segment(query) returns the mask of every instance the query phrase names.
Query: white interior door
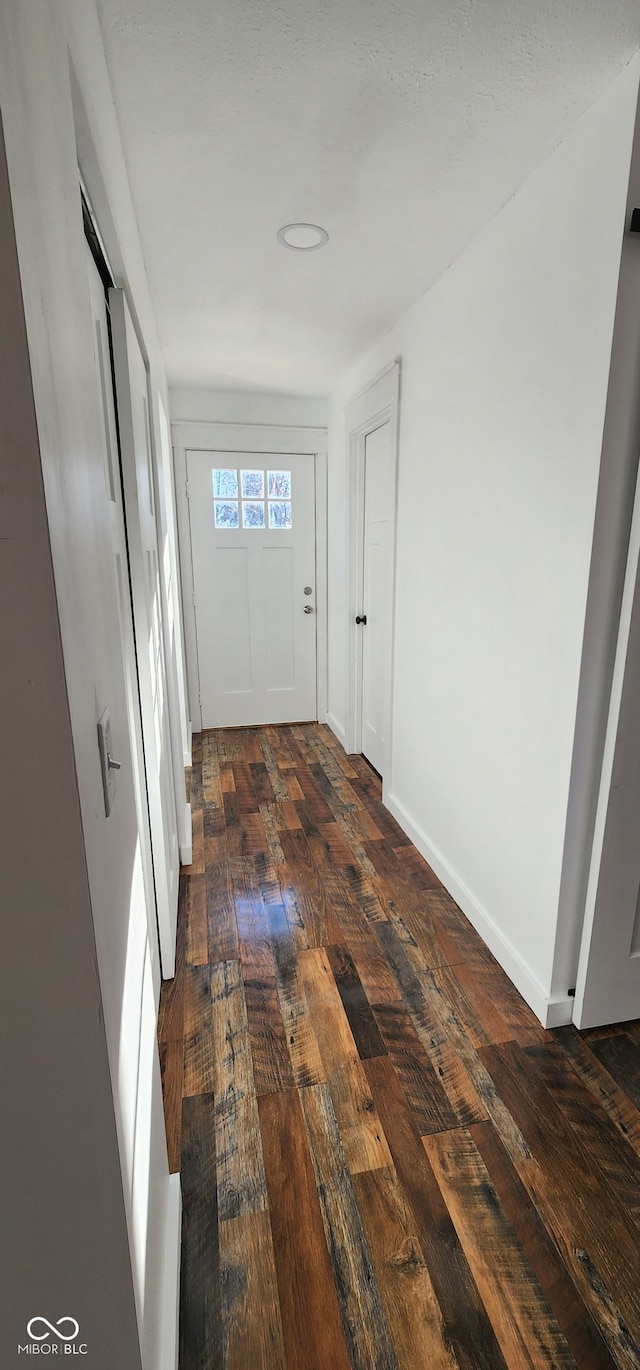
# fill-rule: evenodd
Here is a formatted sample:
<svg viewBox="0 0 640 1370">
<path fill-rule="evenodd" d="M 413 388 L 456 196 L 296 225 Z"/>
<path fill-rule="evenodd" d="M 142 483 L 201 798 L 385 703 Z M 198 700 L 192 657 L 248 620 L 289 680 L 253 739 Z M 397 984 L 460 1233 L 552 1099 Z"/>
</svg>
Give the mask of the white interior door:
<svg viewBox="0 0 640 1370">
<path fill-rule="evenodd" d="M 315 459 L 313 455 L 238 453 L 188 450 L 187 469 L 202 727 L 256 725 L 316 719 L 316 616 Z"/>
<path fill-rule="evenodd" d="M 576 988 L 574 1020 L 581 1029 L 640 1017 L 640 483 L 636 494 L 612 688 L 585 917 Z"/>
<path fill-rule="evenodd" d="M 111 705 L 114 752 L 118 755 L 117 735 L 127 726 L 130 741 L 134 790 L 145 903 L 150 925 L 148 930 L 154 965 L 159 960 L 159 949 L 156 925 L 156 901 L 154 884 L 139 697 L 131 605 L 128 564 L 117 440 L 106 301 L 103 284 L 90 251 L 85 247 L 89 282 L 97 388 L 103 423 L 105 485 L 110 514 L 114 563 L 117 588 L 122 660 L 127 696 L 127 719 L 114 719 Z M 114 801 L 110 824 L 119 806 Z M 119 789 L 124 778 L 118 777 Z"/>
<path fill-rule="evenodd" d="M 387 664 L 391 643 L 391 561 L 393 506 L 391 462 L 391 425 L 387 422 L 365 436 L 363 571 L 363 612 L 367 623 L 361 625 L 362 639 L 362 752 L 382 776 L 384 768 Z"/>
<path fill-rule="evenodd" d="M 162 598 L 158 561 L 153 460 L 150 434 L 147 372 L 123 292 L 114 288 L 109 293 L 122 464 L 122 471 L 144 753 L 162 969 L 164 979 L 174 975 L 179 871 L 179 846 L 173 783 L 171 745 L 162 620 Z"/>
</svg>

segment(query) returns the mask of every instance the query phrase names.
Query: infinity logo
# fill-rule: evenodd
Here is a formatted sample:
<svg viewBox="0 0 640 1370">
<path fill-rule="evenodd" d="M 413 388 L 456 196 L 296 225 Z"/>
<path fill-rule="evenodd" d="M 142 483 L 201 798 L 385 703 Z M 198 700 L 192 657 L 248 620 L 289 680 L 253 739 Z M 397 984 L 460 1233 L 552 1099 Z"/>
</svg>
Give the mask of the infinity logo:
<svg viewBox="0 0 640 1370">
<path fill-rule="evenodd" d="M 52 1333 L 63 1341 L 70 1341 L 76 1338 L 79 1332 L 79 1324 L 73 1317 L 63 1317 L 54 1325 L 45 1318 L 40 1316 L 36 1316 L 31 1319 L 27 1326 L 27 1333 L 34 1341 L 44 1341 Z M 75 1330 L 69 1334 L 65 1334 L 60 1331 L 60 1326 L 65 1323 L 71 1324 Z M 38 1335 L 32 1330 L 34 1325 L 38 1323 L 45 1326 L 46 1329 L 44 1333 Z"/>
</svg>

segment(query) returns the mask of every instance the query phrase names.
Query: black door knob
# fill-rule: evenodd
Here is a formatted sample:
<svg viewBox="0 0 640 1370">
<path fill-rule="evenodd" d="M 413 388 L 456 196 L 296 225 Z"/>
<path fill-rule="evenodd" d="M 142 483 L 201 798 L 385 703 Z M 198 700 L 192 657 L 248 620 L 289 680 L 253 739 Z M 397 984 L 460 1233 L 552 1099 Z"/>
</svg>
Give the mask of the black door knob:
<svg viewBox="0 0 640 1370">
<path fill-rule="evenodd" d="M 366 625 L 367 621 L 366 615 L 361 615 L 363 616 L 358 615 L 355 620 L 357 625 Z"/>
</svg>

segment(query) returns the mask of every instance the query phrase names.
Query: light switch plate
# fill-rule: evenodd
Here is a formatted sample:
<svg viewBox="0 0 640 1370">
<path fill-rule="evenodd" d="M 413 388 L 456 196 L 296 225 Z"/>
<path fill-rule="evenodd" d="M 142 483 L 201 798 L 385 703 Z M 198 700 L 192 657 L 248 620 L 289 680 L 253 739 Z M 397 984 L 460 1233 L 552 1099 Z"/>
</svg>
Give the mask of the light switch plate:
<svg viewBox="0 0 640 1370">
<path fill-rule="evenodd" d="M 116 792 L 116 771 L 109 767 L 109 757 L 112 753 L 111 724 L 109 710 L 105 709 L 100 718 L 97 725 L 103 789 L 105 812 L 106 818 L 110 815 Z"/>
</svg>

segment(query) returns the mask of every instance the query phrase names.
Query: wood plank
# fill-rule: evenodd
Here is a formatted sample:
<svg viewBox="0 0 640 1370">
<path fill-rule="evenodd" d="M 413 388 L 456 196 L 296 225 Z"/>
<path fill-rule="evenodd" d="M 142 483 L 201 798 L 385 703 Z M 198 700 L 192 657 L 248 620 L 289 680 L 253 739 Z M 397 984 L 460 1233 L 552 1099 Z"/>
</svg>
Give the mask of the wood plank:
<svg viewBox="0 0 640 1370">
<path fill-rule="evenodd" d="M 222 1365 L 228 1370 L 285 1370 L 286 1364 L 269 1213 L 265 1211 L 244 1213 L 234 1218 L 221 1221 L 219 1231 L 223 1348 Z"/>
<path fill-rule="evenodd" d="M 423 1143 L 477 1286 L 510 1370 L 546 1370 L 547 1366 L 575 1367 L 576 1363 L 545 1296 L 504 1212 L 481 1156 L 466 1129 L 424 1137 Z"/>
<path fill-rule="evenodd" d="M 424 896 L 410 885 L 401 872 L 393 876 L 378 873 L 372 884 L 387 919 L 391 922 L 402 941 L 411 942 L 419 949 L 424 965 L 435 966 L 447 963 L 448 958 L 442 947 L 438 926 L 427 908 Z"/>
<path fill-rule="evenodd" d="M 244 832 L 244 851 L 247 857 L 253 858 L 267 853 L 269 848 L 262 817 L 258 811 L 242 814 L 242 825 Z"/>
<path fill-rule="evenodd" d="M 387 880 L 390 886 L 400 889 L 413 890 L 414 888 L 392 845 L 387 841 L 382 844 L 378 842 L 367 844 L 366 850 L 374 867 L 374 874 Z"/>
<path fill-rule="evenodd" d="M 276 974 L 270 937 L 269 915 L 261 893 L 255 863 L 250 857 L 234 858 L 229 864 L 240 953 L 245 978 L 267 981 Z"/>
<path fill-rule="evenodd" d="M 380 828 L 367 808 L 363 808 L 359 809 L 354 819 L 355 825 L 363 841 L 384 841 L 384 836 Z"/>
<path fill-rule="evenodd" d="M 604 1039 L 598 1039 L 590 1044 L 593 1053 L 625 1093 L 636 1110 L 640 1110 L 640 1051 L 637 1043 L 627 1032 Z"/>
<path fill-rule="evenodd" d="M 261 748 L 262 758 L 267 769 L 276 801 L 289 801 L 289 792 L 286 783 L 279 770 L 273 747 L 268 739 L 264 729 L 261 739 Z"/>
<path fill-rule="evenodd" d="M 223 793 L 223 801 L 227 850 L 230 860 L 244 855 L 244 829 L 242 823 L 237 794 L 235 791 Z"/>
<path fill-rule="evenodd" d="M 243 979 L 256 1093 L 258 1097 L 293 1088 L 294 1078 L 286 1038 L 275 974 L 268 979 Z"/>
<path fill-rule="evenodd" d="M 355 901 L 361 912 L 366 923 L 374 927 L 379 921 L 388 921 L 391 913 L 385 902 L 381 897 L 378 881 L 370 878 L 360 869 L 358 865 L 352 862 L 349 866 L 337 873 L 349 895 L 350 899 Z"/>
<path fill-rule="evenodd" d="M 221 801 L 220 772 L 220 765 L 218 747 L 214 736 L 210 734 L 203 739 L 202 754 L 202 798 L 205 805 L 220 805 Z"/>
<path fill-rule="evenodd" d="M 357 925 L 345 930 L 345 939 L 369 1002 L 374 1010 L 377 1005 L 397 1001 L 400 994 L 399 986 L 384 956 L 378 939 L 359 919 Z"/>
<path fill-rule="evenodd" d="M 263 763 L 263 757 L 261 745 L 261 736 L 262 730 L 255 727 L 240 729 L 240 747 L 239 758 L 243 764 L 258 764 Z"/>
<path fill-rule="evenodd" d="M 304 1121 L 298 1093 L 292 1088 L 278 1095 L 270 1095 L 259 1100 L 259 1113 L 273 1236 L 275 1261 L 287 1365 L 312 1370 L 349 1370 L 349 1362 Z"/>
<path fill-rule="evenodd" d="M 208 966 L 188 967 L 185 976 L 184 1017 L 184 1059 L 183 1092 L 185 1097 L 211 1092 L 214 1087 L 213 1043 L 211 1033 L 211 1014 L 210 971 Z"/>
<path fill-rule="evenodd" d="M 187 966 L 200 966 L 208 964 L 208 941 L 206 907 L 206 878 L 204 874 L 194 874 L 190 877 L 188 885 L 186 919 L 186 944 L 185 955 Z"/>
<path fill-rule="evenodd" d="M 405 843 L 394 846 L 394 851 L 405 871 L 419 889 L 442 889 L 442 883 L 437 875 L 414 846 L 410 844 Z"/>
<path fill-rule="evenodd" d="M 291 740 L 290 729 L 286 725 L 280 726 L 274 725 L 261 729 L 261 744 L 264 752 L 266 742 L 270 747 L 278 765 L 295 765 L 297 758 L 297 752 L 295 758 L 291 748 Z"/>
<path fill-rule="evenodd" d="M 495 1041 L 515 1040 L 523 1042 L 548 1041 L 548 1035 L 534 1014 L 499 965 L 484 958 L 474 958 L 457 963 L 454 970 L 441 968 L 439 973 L 457 981 L 489 1038 Z"/>
<path fill-rule="evenodd" d="M 494 972 L 481 963 L 467 964 L 462 962 L 454 966 L 441 966 L 432 970 L 434 979 L 462 1025 L 469 1042 L 476 1048 L 494 1042 L 517 1040 L 519 1035 L 537 1036 L 544 1041 L 544 1030 L 529 1008 L 520 1000 L 520 1007 L 505 993 Z"/>
<path fill-rule="evenodd" d="M 631 1231 L 628 1218 L 591 1168 L 549 1092 L 531 1076 L 525 1052 L 514 1042 L 482 1048 L 482 1055 L 503 1098 L 526 1137 L 532 1156 L 517 1162 L 517 1170 L 571 1272 L 575 1284 L 599 1328 L 616 1363 L 628 1370 L 640 1364 L 640 1291 L 635 1273 L 637 1258 L 637 1235 Z"/>
<path fill-rule="evenodd" d="M 394 850 L 403 843 L 408 845 L 410 840 L 399 826 L 387 808 L 383 805 L 380 792 L 381 787 L 378 779 L 370 773 L 361 782 L 366 786 L 366 797 L 365 801 L 367 809 L 371 814 L 378 828 L 382 833 L 386 843 Z M 355 790 L 355 781 L 351 785 Z"/>
<path fill-rule="evenodd" d="M 193 763 L 190 769 L 189 797 L 192 808 L 192 813 L 202 805 L 202 767 L 200 763 L 196 761 L 194 751 Z"/>
<path fill-rule="evenodd" d="M 240 758 L 242 749 L 241 730 L 232 728 L 203 730 L 203 739 L 209 734 L 214 737 L 221 766 L 226 763 L 232 763 Z"/>
<path fill-rule="evenodd" d="M 289 930 L 293 935 L 295 945 L 298 950 L 307 949 L 309 945 L 309 940 L 294 889 L 286 883 L 287 871 L 282 869 L 278 872 L 280 876 L 280 888 L 281 904 Z"/>
<path fill-rule="evenodd" d="M 350 1175 L 331 1093 L 327 1085 L 318 1085 L 302 1091 L 301 1098 L 335 1284 L 337 1290 L 350 1363 L 354 1370 L 395 1370 L 397 1363 Z"/>
<path fill-rule="evenodd" d="M 239 945 L 234 902 L 231 891 L 230 874 L 226 837 L 205 836 L 206 893 L 206 910 L 208 961 L 211 965 L 221 961 L 237 959 L 239 955 Z"/>
<path fill-rule="evenodd" d="M 573 1068 L 615 1126 L 636 1153 L 640 1156 L 640 1113 L 624 1092 L 628 1071 L 622 1074 L 623 1086 L 619 1085 L 592 1048 L 592 1044 L 587 1044 L 574 1026 L 553 1030 L 551 1035 L 571 1062 Z"/>
<path fill-rule="evenodd" d="M 277 829 L 279 833 L 301 830 L 303 826 L 300 815 L 298 806 L 288 799 L 283 800 L 277 800 L 273 808 L 275 823 Z"/>
<path fill-rule="evenodd" d="M 243 815 L 257 812 L 259 808 L 259 803 L 254 784 L 251 770 L 247 761 L 233 761 L 233 772 L 239 813 Z"/>
<path fill-rule="evenodd" d="M 215 1146 L 214 1102 L 211 1093 L 186 1099 L 183 1104 L 181 1189 L 182 1193 L 182 1246 L 179 1338 L 180 1342 L 180 1370 L 207 1370 L 222 1364 L 222 1335 Z"/>
<path fill-rule="evenodd" d="M 360 898 L 353 895 L 351 875 L 353 867 L 340 867 L 329 858 L 325 848 L 314 844 L 313 835 L 305 839 L 316 866 L 316 880 L 324 895 L 324 918 L 322 926 L 318 926 L 318 935 L 324 932 L 324 942 L 317 941 L 319 945 L 338 945 L 350 943 L 352 939 L 358 940 L 362 932 L 367 932 L 367 919 Z M 312 886 L 314 899 L 316 898 L 315 887 Z"/>
<path fill-rule="evenodd" d="M 305 796 L 299 781 L 295 770 L 285 773 L 285 781 L 291 801 L 304 801 Z"/>
<path fill-rule="evenodd" d="M 184 1054 L 184 1043 L 182 1039 L 162 1042 L 158 1045 L 161 1073 L 169 1171 L 173 1173 L 180 1171 L 182 1114 Z"/>
<path fill-rule="evenodd" d="M 202 810 L 203 816 L 203 826 L 205 870 L 206 872 L 206 857 L 207 839 L 214 837 L 226 837 L 226 822 L 224 806 L 224 797 L 221 790 L 219 802 L 209 804 Z"/>
<path fill-rule="evenodd" d="M 255 792 L 259 806 L 266 804 L 271 804 L 275 802 L 275 796 L 267 768 L 263 760 L 259 762 L 252 762 L 249 767 Z"/>
<path fill-rule="evenodd" d="M 352 780 L 357 777 L 358 772 L 355 768 L 355 758 L 347 756 L 341 744 L 331 733 L 328 739 L 323 731 L 323 745 L 333 758 L 336 764 L 347 779 Z M 338 743 L 334 748 L 334 742 Z"/>
<path fill-rule="evenodd" d="M 506 1364 L 440 1191 L 389 1058 L 379 1057 L 365 1062 L 364 1066 L 389 1144 L 396 1170 L 441 1311 L 447 1340 L 462 1370 L 507 1370 Z"/>
<path fill-rule="evenodd" d="M 290 934 L 281 937 L 273 944 L 277 986 L 287 1043 L 295 1082 L 302 1089 L 323 1082 L 326 1077 L 301 978 L 294 937 Z"/>
<path fill-rule="evenodd" d="M 342 941 L 342 933 L 327 892 L 327 888 L 312 857 L 305 834 L 287 831 L 280 834 L 290 884 L 294 887 L 295 897 L 310 946 L 321 946 L 333 943 L 338 944 Z"/>
<path fill-rule="evenodd" d="M 387 960 L 393 970 L 404 1001 L 422 1045 L 458 1122 L 464 1125 L 487 1118 L 487 1104 L 480 1094 L 461 1056 L 463 1052 L 455 1049 L 449 1034 L 427 998 L 425 991 L 425 971 L 421 979 L 409 957 L 406 945 L 401 942 L 394 928 L 389 924 L 378 927 L 378 938 L 386 953 Z"/>
<path fill-rule="evenodd" d="M 300 767 L 295 770 L 295 775 L 303 794 L 303 802 L 313 825 L 319 827 L 333 822 L 333 813 L 327 801 L 326 795 L 318 784 L 312 772 L 306 767 Z M 331 784 L 323 775 L 324 787 L 331 794 Z"/>
<path fill-rule="evenodd" d="M 605 1184 L 627 1213 L 640 1223 L 640 1167 L 636 1154 L 583 1083 L 555 1042 L 549 1042 L 542 1045 L 528 1045 L 524 1049 L 531 1074 L 545 1086 L 584 1152 L 592 1169 L 597 1171 Z"/>
<path fill-rule="evenodd" d="M 235 792 L 235 782 L 233 774 L 232 764 L 228 763 L 220 766 L 220 785 L 222 794 Z"/>
<path fill-rule="evenodd" d="M 341 829 L 352 855 L 364 873 L 371 877 L 375 877 L 376 869 L 368 853 L 369 846 L 375 851 L 382 845 L 378 842 L 365 844 L 361 839 L 354 816 L 349 812 L 337 812 L 335 816 L 336 822 Z"/>
<path fill-rule="evenodd" d="M 327 948 L 327 956 L 342 1003 L 360 1058 L 364 1059 L 373 1056 L 386 1054 L 387 1049 L 349 952 L 345 947 L 332 945 Z"/>
<path fill-rule="evenodd" d="M 260 1211 L 268 1207 L 250 1043 L 240 964 L 236 961 L 220 963 L 211 969 L 211 1036 L 215 1106 L 218 1201 L 220 1221 Z"/>
<path fill-rule="evenodd" d="M 599 1331 L 581 1299 L 560 1256 L 527 1192 L 521 1182 L 492 1125 L 488 1122 L 472 1125 L 470 1133 L 482 1157 L 503 1210 L 512 1225 L 521 1247 L 545 1294 L 578 1366 L 588 1366 L 590 1370 L 610 1370 L 614 1363 Z"/>
<path fill-rule="evenodd" d="M 277 819 L 276 804 L 261 805 L 260 812 L 263 823 L 269 856 L 275 866 L 284 865 L 285 859 L 280 840 Z"/>
<path fill-rule="evenodd" d="M 375 1014 L 384 1041 L 413 1116 L 420 1135 L 452 1128 L 457 1125 L 458 1119 L 433 1065 L 424 1048 L 413 1023 L 402 1001 L 376 1005 Z"/>
<path fill-rule="evenodd" d="M 314 859 L 319 869 L 323 870 L 327 867 L 348 867 L 353 861 L 353 855 L 337 822 L 330 821 L 312 828 L 307 834 L 307 839 Z"/>
<path fill-rule="evenodd" d="M 432 970 L 423 964 L 419 951 L 397 939 L 394 946 L 390 934 L 394 931 L 387 926 L 380 926 L 379 935 L 389 943 L 389 954 L 394 956 L 406 1003 L 425 1049 L 436 1067 L 446 1092 L 463 1126 L 488 1116 L 492 1119 L 512 1158 L 526 1158 L 529 1154 L 527 1144 L 511 1113 L 505 1106 L 479 1053 L 472 1045 L 454 1008 L 438 983 Z M 476 1116 L 467 1116 L 475 1110 Z M 454 1091 L 460 1091 L 459 1098 Z"/>
<path fill-rule="evenodd" d="M 391 1158 L 380 1122 L 337 988 L 326 953 L 322 948 L 299 953 L 301 978 L 334 1106 L 348 1166 L 352 1172 L 391 1164 Z"/>
<path fill-rule="evenodd" d="M 353 1177 L 353 1184 L 391 1336 L 399 1370 L 457 1370 L 458 1363 L 447 1341 L 441 1312 L 424 1258 L 416 1226 L 402 1193 L 395 1170 L 387 1168 L 361 1173 Z"/>
<path fill-rule="evenodd" d="M 421 905 L 429 916 L 430 926 L 437 939 L 442 955 L 442 960 L 451 965 L 464 961 L 475 961 L 482 959 L 495 968 L 497 964 L 490 951 L 447 891 L 427 890 L 422 893 Z M 410 923 L 418 941 L 418 935 L 412 923 Z"/>
</svg>

